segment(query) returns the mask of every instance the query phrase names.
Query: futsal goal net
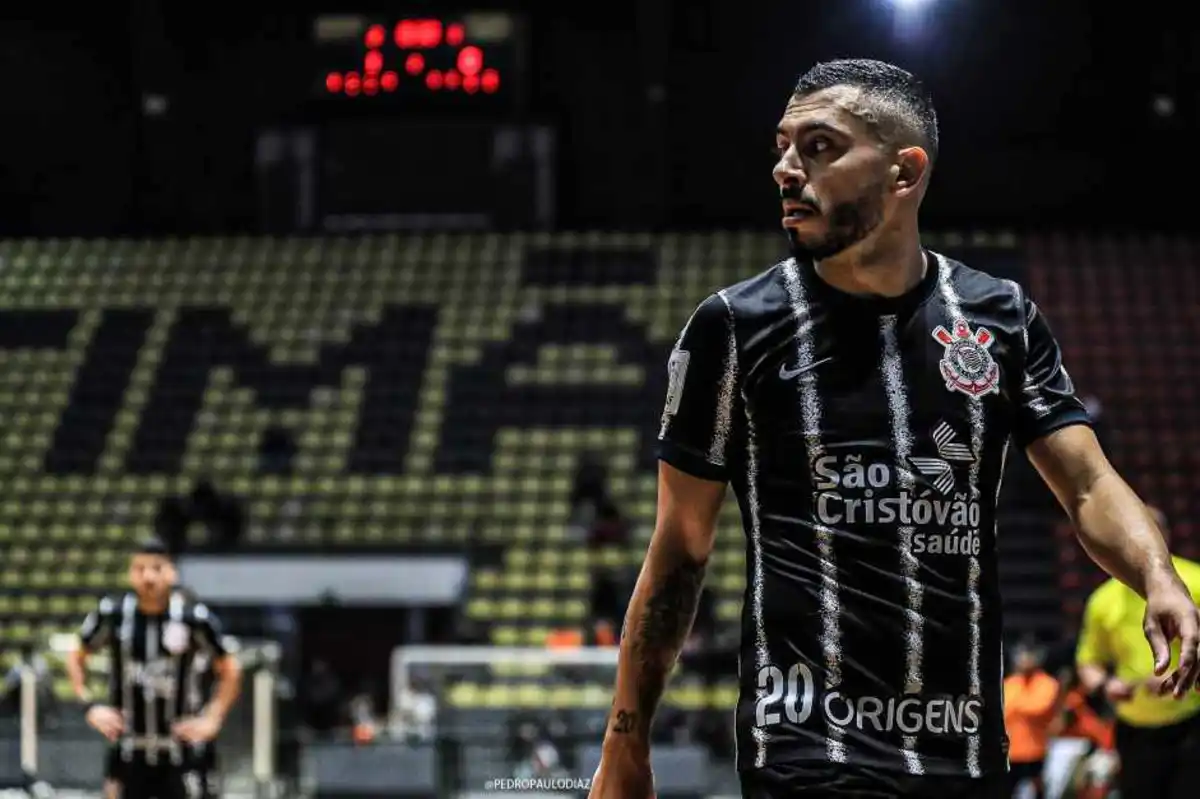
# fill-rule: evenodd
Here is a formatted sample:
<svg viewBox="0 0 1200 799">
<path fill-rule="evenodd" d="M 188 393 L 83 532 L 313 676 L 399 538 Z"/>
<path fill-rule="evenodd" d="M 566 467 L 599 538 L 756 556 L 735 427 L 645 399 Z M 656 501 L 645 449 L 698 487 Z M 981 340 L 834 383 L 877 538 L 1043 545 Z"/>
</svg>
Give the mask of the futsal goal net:
<svg viewBox="0 0 1200 799">
<path fill-rule="evenodd" d="M 394 731 L 430 745 L 435 754 L 442 795 L 464 798 L 503 791 L 511 795 L 568 795 L 586 792 L 586 783 L 593 774 L 612 698 L 618 654 L 616 647 L 592 647 L 560 650 L 556 649 L 477 646 L 400 647 L 393 652 L 389 716 Z"/>
</svg>

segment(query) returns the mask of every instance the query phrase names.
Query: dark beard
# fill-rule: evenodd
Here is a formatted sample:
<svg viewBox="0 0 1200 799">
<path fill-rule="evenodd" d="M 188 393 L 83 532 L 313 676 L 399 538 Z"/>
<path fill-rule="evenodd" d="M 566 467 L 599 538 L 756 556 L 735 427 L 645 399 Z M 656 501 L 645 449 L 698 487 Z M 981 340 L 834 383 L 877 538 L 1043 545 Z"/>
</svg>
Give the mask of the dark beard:
<svg viewBox="0 0 1200 799">
<path fill-rule="evenodd" d="M 869 192 L 857 200 L 840 204 L 834 207 L 829 215 L 828 233 L 820 241 L 806 245 L 799 242 L 794 230 L 786 230 L 792 253 L 798 260 L 808 259 L 819 261 L 833 256 L 863 240 L 882 223 L 882 203 L 875 192 Z"/>
</svg>

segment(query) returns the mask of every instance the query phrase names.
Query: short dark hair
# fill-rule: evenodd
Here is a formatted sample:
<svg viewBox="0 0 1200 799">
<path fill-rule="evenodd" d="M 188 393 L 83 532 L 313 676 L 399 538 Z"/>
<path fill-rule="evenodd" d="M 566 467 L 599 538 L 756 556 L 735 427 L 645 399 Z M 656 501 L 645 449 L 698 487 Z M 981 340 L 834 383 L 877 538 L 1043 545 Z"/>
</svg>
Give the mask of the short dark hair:
<svg viewBox="0 0 1200 799">
<path fill-rule="evenodd" d="M 162 539 L 155 537 L 149 537 L 139 542 L 133 552 L 134 555 L 155 555 L 169 558 L 172 554 Z"/>
<path fill-rule="evenodd" d="M 863 105 L 852 111 L 867 123 L 883 141 L 901 146 L 918 145 L 926 149 L 931 162 L 936 160 L 939 143 L 937 115 L 931 96 L 922 83 L 910 72 L 889 63 L 868 59 L 842 59 L 817 64 L 800 77 L 793 91 L 793 96 L 801 97 L 837 86 L 846 86 L 860 89 L 863 93 Z"/>
</svg>

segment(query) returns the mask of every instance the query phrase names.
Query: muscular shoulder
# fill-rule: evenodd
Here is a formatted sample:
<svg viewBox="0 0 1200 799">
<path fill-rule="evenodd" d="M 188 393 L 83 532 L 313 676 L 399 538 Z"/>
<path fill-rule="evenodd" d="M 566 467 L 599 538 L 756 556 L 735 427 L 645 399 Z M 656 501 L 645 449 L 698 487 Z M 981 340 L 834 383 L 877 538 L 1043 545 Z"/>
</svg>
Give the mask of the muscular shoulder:
<svg viewBox="0 0 1200 799">
<path fill-rule="evenodd" d="M 128 594 L 120 593 L 116 594 L 103 595 L 97 602 L 95 613 L 102 618 L 109 619 L 119 614 Z"/>
<path fill-rule="evenodd" d="M 957 299 L 975 309 L 983 309 L 995 314 L 1015 319 L 1024 324 L 1026 314 L 1026 296 L 1024 290 L 1017 282 L 989 274 L 943 255 L 937 255 L 945 272 L 942 282 L 949 285 Z"/>
<path fill-rule="evenodd" d="M 215 618 L 213 612 L 205 603 L 198 601 L 193 601 L 188 604 L 185 611 L 184 616 L 191 623 L 200 625 L 211 624 Z"/>
<path fill-rule="evenodd" d="M 710 296 L 705 305 L 711 305 L 710 312 L 725 314 L 736 321 L 740 331 L 770 319 L 782 312 L 789 312 L 790 308 L 782 274 L 790 261 L 784 260 L 749 278 L 721 289 Z"/>
</svg>

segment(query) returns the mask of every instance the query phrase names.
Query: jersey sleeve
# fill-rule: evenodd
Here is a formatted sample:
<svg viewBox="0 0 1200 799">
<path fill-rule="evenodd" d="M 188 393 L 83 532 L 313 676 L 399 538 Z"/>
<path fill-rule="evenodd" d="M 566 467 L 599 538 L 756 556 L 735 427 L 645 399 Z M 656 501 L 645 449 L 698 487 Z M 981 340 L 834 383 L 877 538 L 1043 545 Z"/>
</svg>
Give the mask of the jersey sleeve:
<svg viewBox="0 0 1200 799">
<path fill-rule="evenodd" d="M 85 619 L 79 631 L 80 640 L 83 647 L 86 651 L 93 652 L 105 644 L 112 637 L 116 614 L 116 603 L 110 596 L 101 599 L 96 609 L 89 613 Z"/>
<path fill-rule="evenodd" d="M 731 447 L 742 422 L 736 333 L 732 310 L 722 295 L 715 293 L 698 306 L 681 333 L 669 359 L 667 396 L 661 422 L 658 451 L 660 459 L 686 473 L 703 479 L 724 482 L 728 479 Z"/>
<path fill-rule="evenodd" d="M 1026 347 L 1021 379 L 1021 389 L 1017 402 L 1014 437 L 1022 448 L 1059 429 L 1076 424 L 1091 424 L 1089 414 L 1076 394 L 1074 385 L 1064 365 L 1061 349 L 1048 323 L 1034 302 L 1026 298 L 1024 302 Z"/>
<path fill-rule="evenodd" d="M 1076 664 L 1103 667 L 1108 668 L 1114 661 L 1113 653 L 1109 644 L 1109 637 L 1103 621 L 1103 595 L 1099 589 L 1090 597 L 1086 606 L 1076 648 Z"/>
<path fill-rule="evenodd" d="M 193 628 L 197 648 L 210 658 L 217 659 L 230 653 L 223 641 L 223 628 L 217 616 L 204 603 L 197 603 L 193 609 Z"/>
</svg>

